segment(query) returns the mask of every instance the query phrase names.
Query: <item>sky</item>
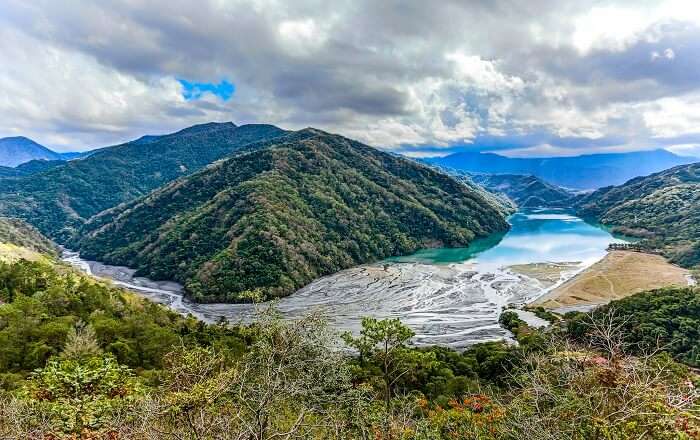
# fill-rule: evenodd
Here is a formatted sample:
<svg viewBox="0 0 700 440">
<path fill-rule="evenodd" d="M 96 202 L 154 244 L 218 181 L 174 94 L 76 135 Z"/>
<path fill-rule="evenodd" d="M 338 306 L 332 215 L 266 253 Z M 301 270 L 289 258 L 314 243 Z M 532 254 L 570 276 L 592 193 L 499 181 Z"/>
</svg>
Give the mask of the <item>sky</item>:
<svg viewBox="0 0 700 440">
<path fill-rule="evenodd" d="M 415 156 L 442 155 L 458 151 L 493 151 L 512 156 L 551 156 L 664 148 L 681 154 L 700 155 L 700 0 L 616 1 L 555 0 L 385 1 L 169 0 L 136 1 L 2 0 L 0 7 L 0 137 L 24 135 L 59 151 L 76 151 L 116 144 L 148 134 L 163 134 L 201 122 L 270 123 L 292 130 L 311 126 L 354 138 L 379 148 Z"/>
</svg>

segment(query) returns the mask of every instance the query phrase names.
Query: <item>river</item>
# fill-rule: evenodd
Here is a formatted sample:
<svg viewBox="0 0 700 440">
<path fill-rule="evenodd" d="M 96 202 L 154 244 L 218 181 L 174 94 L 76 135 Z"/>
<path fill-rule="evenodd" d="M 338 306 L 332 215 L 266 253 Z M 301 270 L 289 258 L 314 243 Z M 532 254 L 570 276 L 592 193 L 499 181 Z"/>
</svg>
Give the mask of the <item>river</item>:
<svg viewBox="0 0 700 440">
<path fill-rule="evenodd" d="M 511 230 L 504 235 L 478 240 L 467 248 L 444 248 L 423 250 L 414 254 L 356 267 L 316 280 L 293 294 L 276 302 L 275 307 L 286 317 L 295 318 L 316 310 L 327 315 L 333 326 L 339 330 L 358 331 L 363 316 L 398 317 L 416 332 L 414 342 L 418 345 L 437 344 L 460 348 L 479 342 L 508 338 L 510 334 L 499 326 L 497 320 L 504 306 L 511 304 L 524 304 L 552 289 L 603 257 L 608 243 L 621 241 L 605 230 L 590 224 L 575 216 L 560 210 L 529 210 L 518 212 L 510 217 Z M 112 279 L 116 283 L 184 314 L 190 313 L 210 323 L 224 317 L 232 322 L 248 322 L 255 313 L 255 306 L 247 304 L 195 304 L 182 297 L 182 287 L 173 282 L 157 282 L 132 276 L 135 270 L 82 260 L 77 253 L 66 252 L 63 259 L 93 275 Z M 548 281 L 533 275 L 527 269 L 534 263 L 561 263 L 548 272 Z M 544 324 L 531 314 L 521 315 L 535 325 Z"/>
</svg>

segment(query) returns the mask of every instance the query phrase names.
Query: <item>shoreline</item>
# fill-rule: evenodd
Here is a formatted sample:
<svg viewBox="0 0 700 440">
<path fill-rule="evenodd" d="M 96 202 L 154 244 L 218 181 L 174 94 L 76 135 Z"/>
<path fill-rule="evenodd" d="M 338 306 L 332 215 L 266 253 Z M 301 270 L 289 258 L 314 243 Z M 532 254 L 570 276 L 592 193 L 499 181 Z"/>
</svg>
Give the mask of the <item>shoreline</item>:
<svg viewBox="0 0 700 440">
<path fill-rule="evenodd" d="M 600 260 L 584 269 L 562 284 L 551 289 L 529 303 L 530 306 L 540 306 L 559 313 L 571 311 L 587 311 L 604 304 L 647 290 L 673 286 L 685 287 L 695 284 L 689 270 L 675 266 L 659 255 L 630 251 L 615 250 L 609 252 Z"/>
</svg>

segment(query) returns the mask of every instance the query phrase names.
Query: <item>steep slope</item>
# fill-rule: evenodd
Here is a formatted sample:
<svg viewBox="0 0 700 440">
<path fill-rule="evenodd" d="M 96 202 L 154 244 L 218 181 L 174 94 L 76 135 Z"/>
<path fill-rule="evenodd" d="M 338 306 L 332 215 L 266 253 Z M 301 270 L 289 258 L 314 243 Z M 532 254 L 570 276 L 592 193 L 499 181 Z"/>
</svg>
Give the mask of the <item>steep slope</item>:
<svg viewBox="0 0 700 440">
<path fill-rule="evenodd" d="M 179 177 L 190 174 L 208 164 L 231 154 L 244 145 L 261 140 L 273 138 L 284 133 L 281 129 L 268 125 L 246 125 L 238 127 L 231 123 L 216 124 L 212 123 L 191 127 L 173 134 L 149 139 L 148 143 L 141 140 L 99 150 L 82 159 L 68 162 L 63 165 L 35 175 L 4 181 L 0 189 L 0 214 L 24 219 L 36 226 L 44 233 L 61 242 L 66 241 L 85 220 L 104 210 L 146 194 L 154 189 Z"/>
<path fill-rule="evenodd" d="M 33 227 L 22 220 L 4 217 L 0 217 L 0 243 L 9 244 L 29 249 L 36 252 L 51 255 L 56 255 L 58 250 L 57 246 Z"/>
<path fill-rule="evenodd" d="M 614 226 L 616 231 L 644 238 L 647 246 L 661 250 L 674 261 L 685 266 L 694 266 L 700 262 L 700 163 L 675 167 L 649 176 L 634 179 L 620 186 L 603 188 L 583 198 L 578 205 L 580 215 L 594 218 L 607 225 Z"/>
<path fill-rule="evenodd" d="M 24 163 L 15 167 L 8 167 L 0 166 L 0 177 L 19 177 L 33 175 L 65 164 L 64 160 L 52 160 L 36 159 Z"/>
<path fill-rule="evenodd" d="M 83 226 L 79 247 L 84 257 L 138 268 L 140 274 L 159 279 L 175 279 L 186 284 L 187 293 L 197 301 L 243 301 L 253 293 L 269 298 L 287 295 L 315 278 L 355 265 L 431 246 L 464 246 L 475 238 L 509 228 L 503 215 L 479 193 L 448 176 L 411 161 L 387 154 L 357 142 L 311 129 L 306 129 L 270 142 L 265 147 L 219 162 L 192 176 L 179 180 L 140 199 L 101 214 Z"/>
<path fill-rule="evenodd" d="M 16 137 L 10 137 L 0 138 L 0 166 L 14 167 L 21 164 L 35 159 L 46 160 L 63 160 L 61 154 L 53 151 L 25 137 L 20 136 Z"/>
<path fill-rule="evenodd" d="M 659 150 L 609 154 L 595 154 L 570 157 L 534 158 L 510 158 L 491 153 L 475 153 L 471 152 L 457 153 L 443 157 L 439 157 L 424 159 L 429 163 L 472 173 L 517 174 L 534 175 L 548 182 L 573 189 L 593 189 L 611 185 L 619 185 L 632 178 L 660 171 L 674 166 L 690 163 L 696 159 L 678 156 L 668 151 L 660 149 Z"/>
<path fill-rule="evenodd" d="M 490 191 L 504 194 L 516 203 L 521 208 L 547 207 L 554 208 L 564 208 L 572 206 L 575 196 L 572 192 L 560 187 L 546 182 L 541 179 L 531 175 L 505 174 L 471 174 L 470 178 L 476 183 L 483 186 Z"/>
</svg>

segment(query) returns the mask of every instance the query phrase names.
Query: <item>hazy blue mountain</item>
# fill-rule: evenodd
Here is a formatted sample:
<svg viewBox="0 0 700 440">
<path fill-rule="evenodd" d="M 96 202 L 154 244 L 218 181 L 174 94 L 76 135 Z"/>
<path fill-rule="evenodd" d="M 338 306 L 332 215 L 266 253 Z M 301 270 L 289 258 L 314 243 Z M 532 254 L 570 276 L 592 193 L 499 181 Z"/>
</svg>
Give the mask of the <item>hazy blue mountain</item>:
<svg viewBox="0 0 700 440">
<path fill-rule="evenodd" d="M 0 187 L 0 215 L 21 218 L 29 222 L 51 238 L 61 241 L 67 239 L 79 225 L 99 212 L 144 195 L 158 187 L 180 177 L 188 175 L 215 161 L 230 155 L 249 143 L 270 139 L 285 133 L 282 129 L 269 125 L 252 124 L 238 127 L 232 123 L 214 123 L 194 126 L 172 134 L 139 140 L 94 151 L 84 158 L 65 162 L 61 165 L 37 174 L 4 179 Z"/>
<path fill-rule="evenodd" d="M 52 160 L 62 160 L 61 154 L 53 151 L 25 137 L 20 136 L 16 137 L 8 137 L 0 139 L 0 166 L 14 167 L 21 164 L 35 159 Z"/>
<path fill-rule="evenodd" d="M 34 160 L 54 161 L 69 160 L 81 157 L 88 153 L 72 152 L 62 153 L 56 152 L 45 147 L 28 138 L 20 136 L 10 137 L 0 138 L 0 167 L 15 167 L 21 164 Z M 0 170 L 0 177 L 6 174 Z"/>
<path fill-rule="evenodd" d="M 483 186 L 490 191 L 504 194 L 513 201 L 521 208 L 550 207 L 551 208 L 564 208 L 571 207 L 576 197 L 574 193 L 566 189 L 547 182 L 535 176 L 530 175 L 510 174 L 472 174 L 468 176 L 476 183 Z"/>
<path fill-rule="evenodd" d="M 425 162 L 462 171 L 477 173 L 534 175 L 551 183 L 574 189 L 593 189 L 611 185 L 619 185 L 634 177 L 646 175 L 679 165 L 695 162 L 697 159 L 679 156 L 661 148 L 656 150 L 622 153 L 585 155 L 572 157 L 532 158 L 510 158 L 492 153 L 465 152 L 452 154 L 444 157 L 425 158 Z"/>
</svg>

